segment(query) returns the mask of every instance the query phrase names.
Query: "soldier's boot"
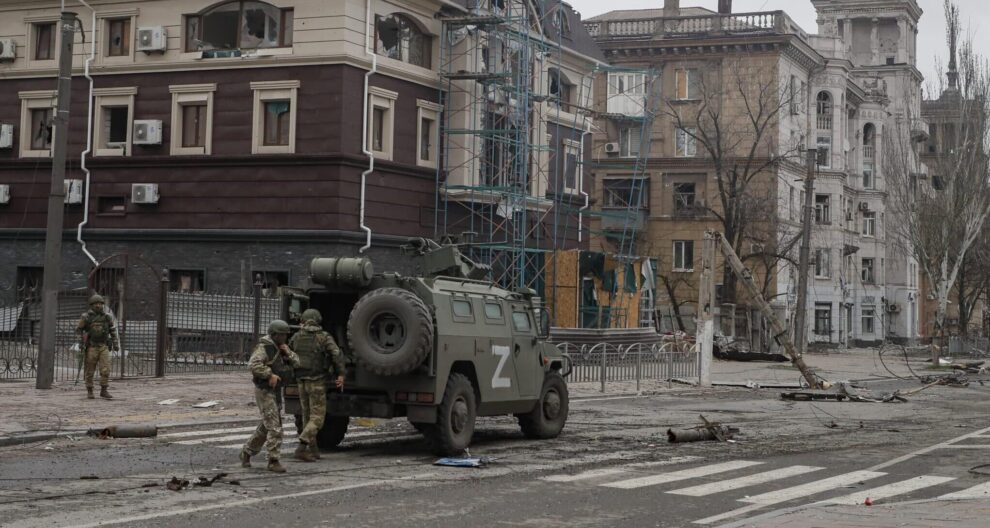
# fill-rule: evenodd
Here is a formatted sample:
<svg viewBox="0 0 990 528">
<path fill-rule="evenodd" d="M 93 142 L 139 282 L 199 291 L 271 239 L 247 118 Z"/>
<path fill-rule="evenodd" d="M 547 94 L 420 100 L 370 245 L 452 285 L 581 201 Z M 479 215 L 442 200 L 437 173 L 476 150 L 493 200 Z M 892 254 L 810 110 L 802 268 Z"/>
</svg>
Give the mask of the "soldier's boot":
<svg viewBox="0 0 990 528">
<path fill-rule="evenodd" d="M 315 459 L 319 460 L 323 457 L 321 457 L 320 449 L 317 443 L 315 442 L 314 442 L 310 444 L 310 448 L 311 452 Z"/>
<path fill-rule="evenodd" d="M 273 460 L 269 460 L 267 468 L 268 470 L 277 473 L 285 473 L 286 469 L 283 467 L 277 459 Z"/>
<path fill-rule="evenodd" d="M 104 386 L 101 389 L 100 393 L 100 397 L 106 399 L 113 399 L 113 397 L 108 391 L 108 387 Z"/>
<path fill-rule="evenodd" d="M 315 462 L 316 458 L 312 453 L 308 445 L 300 442 L 297 447 L 294 453 L 294 458 L 301 461 L 308 462 Z"/>
<path fill-rule="evenodd" d="M 90 399 L 95 399 L 93 387 L 87 387 L 87 398 Z"/>
<path fill-rule="evenodd" d="M 252 455 L 246 451 L 242 449 L 239 455 L 239 459 L 241 463 L 241 468 L 250 468 L 251 464 L 250 460 Z"/>
</svg>

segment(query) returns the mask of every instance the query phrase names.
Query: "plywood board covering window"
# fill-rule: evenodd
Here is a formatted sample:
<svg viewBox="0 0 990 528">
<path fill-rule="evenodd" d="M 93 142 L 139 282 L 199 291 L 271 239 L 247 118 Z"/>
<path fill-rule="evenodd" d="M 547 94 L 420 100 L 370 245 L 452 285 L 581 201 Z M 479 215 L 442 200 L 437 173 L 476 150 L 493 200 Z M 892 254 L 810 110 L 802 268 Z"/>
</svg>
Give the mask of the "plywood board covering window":
<svg viewBox="0 0 990 528">
<path fill-rule="evenodd" d="M 123 56 L 128 56 L 130 52 L 131 28 L 131 18 L 119 18 L 107 20 L 107 55 L 112 57 Z"/>
</svg>

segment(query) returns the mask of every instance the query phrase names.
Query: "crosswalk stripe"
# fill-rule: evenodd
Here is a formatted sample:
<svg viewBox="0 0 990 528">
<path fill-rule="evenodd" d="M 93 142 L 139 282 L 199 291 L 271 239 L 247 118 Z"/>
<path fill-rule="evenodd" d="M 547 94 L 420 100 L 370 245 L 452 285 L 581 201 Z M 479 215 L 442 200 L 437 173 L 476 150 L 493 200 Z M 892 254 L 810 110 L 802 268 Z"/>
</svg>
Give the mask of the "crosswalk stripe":
<svg viewBox="0 0 990 528">
<path fill-rule="evenodd" d="M 954 480 L 954 477 L 945 477 L 925 475 L 898 482 L 893 483 L 866 490 L 859 491 L 848 495 L 822 501 L 821 504 L 838 504 L 855 505 L 862 504 L 868 497 L 872 500 L 877 500 L 907 493 L 917 490 L 941 484 Z"/>
<path fill-rule="evenodd" d="M 621 489 L 633 489 L 700 477 L 731 471 L 761 464 L 761 462 L 743 461 L 731 461 L 723 463 L 704 466 L 673 472 L 630 479 L 602 484 L 602 486 Z"/>
<path fill-rule="evenodd" d="M 258 426 L 252 426 L 250 427 L 246 427 L 223 429 L 218 429 L 180 432 L 175 433 L 161 434 L 158 435 L 159 438 L 188 438 L 202 436 L 207 436 L 219 434 L 226 434 L 251 432 L 255 430 Z"/>
<path fill-rule="evenodd" d="M 985 482 L 978 485 L 962 490 L 940 496 L 938 499 L 943 500 L 972 499 L 975 498 L 985 498 L 990 496 L 990 482 Z"/>
<path fill-rule="evenodd" d="M 244 446 L 243 442 L 236 444 L 212 446 L 216 448 L 232 450 L 241 450 Z M 282 451 L 290 448 L 294 448 L 298 443 L 297 441 L 286 441 L 281 444 Z"/>
<path fill-rule="evenodd" d="M 950 445 L 942 446 L 943 449 L 990 449 L 990 444 L 954 444 Z"/>
<path fill-rule="evenodd" d="M 825 468 L 797 465 L 747 476 L 684 488 L 666 492 L 672 494 L 699 497 L 746 487 L 813 472 Z"/>
<path fill-rule="evenodd" d="M 741 502 L 765 505 L 770 505 L 812 495 L 840 487 L 886 475 L 886 473 L 866 471 L 856 471 L 849 473 L 812 482 L 805 484 L 740 499 Z"/>
<path fill-rule="evenodd" d="M 559 482 L 557 483 L 573 482 L 611 476 L 626 473 L 628 470 L 621 468 L 611 468 L 607 469 L 600 469 L 585 471 L 580 473 L 569 475 L 565 474 L 540 477 L 540 479 L 549 482 Z"/>
</svg>

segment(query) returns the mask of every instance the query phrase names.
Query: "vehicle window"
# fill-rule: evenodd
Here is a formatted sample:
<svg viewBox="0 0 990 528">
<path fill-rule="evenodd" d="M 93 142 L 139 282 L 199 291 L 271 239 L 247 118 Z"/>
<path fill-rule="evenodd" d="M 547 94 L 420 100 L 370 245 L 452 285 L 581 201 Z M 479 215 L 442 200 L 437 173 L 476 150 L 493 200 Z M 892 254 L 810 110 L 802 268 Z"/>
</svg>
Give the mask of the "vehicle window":
<svg viewBox="0 0 990 528">
<path fill-rule="evenodd" d="M 455 316 L 460 317 L 472 317 L 472 311 L 470 302 L 466 300 L 458 300 L 456 299 L 452 301 L 453 312 Z"/>
<path fill-rule="evenodd" d="M 490 319 L 503 319 L 503 314 L 501 305 L 494 303 L 485 303 L 485 316 Z"/>
<path fill-rule="evenodd" d="M 526 332 L 531 331 L 530 319 L 527 313 L 523 312 L 513 312 L 513 322 L 514 326 L 517 331 Z"/>
</svg>

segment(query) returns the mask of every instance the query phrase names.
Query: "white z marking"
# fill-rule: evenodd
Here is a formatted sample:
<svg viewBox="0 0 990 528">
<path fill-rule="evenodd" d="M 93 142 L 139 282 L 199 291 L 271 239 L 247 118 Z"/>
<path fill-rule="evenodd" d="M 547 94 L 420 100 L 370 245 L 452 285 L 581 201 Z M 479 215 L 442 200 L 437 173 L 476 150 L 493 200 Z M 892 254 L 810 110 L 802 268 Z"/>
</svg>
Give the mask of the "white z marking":
<svg viewBox="0 0 990 528">
<path fill-rule="evenodd" d="M 511 388 L 511 379 L 507 377 L 502 377 L 502 372 L 510 356 L 510 347 L 502 345 L 492 345 L 492 352 L 493 354 L 501 357 L 493 375 L 491 384 L 493 388 Z"/>
</svg>

